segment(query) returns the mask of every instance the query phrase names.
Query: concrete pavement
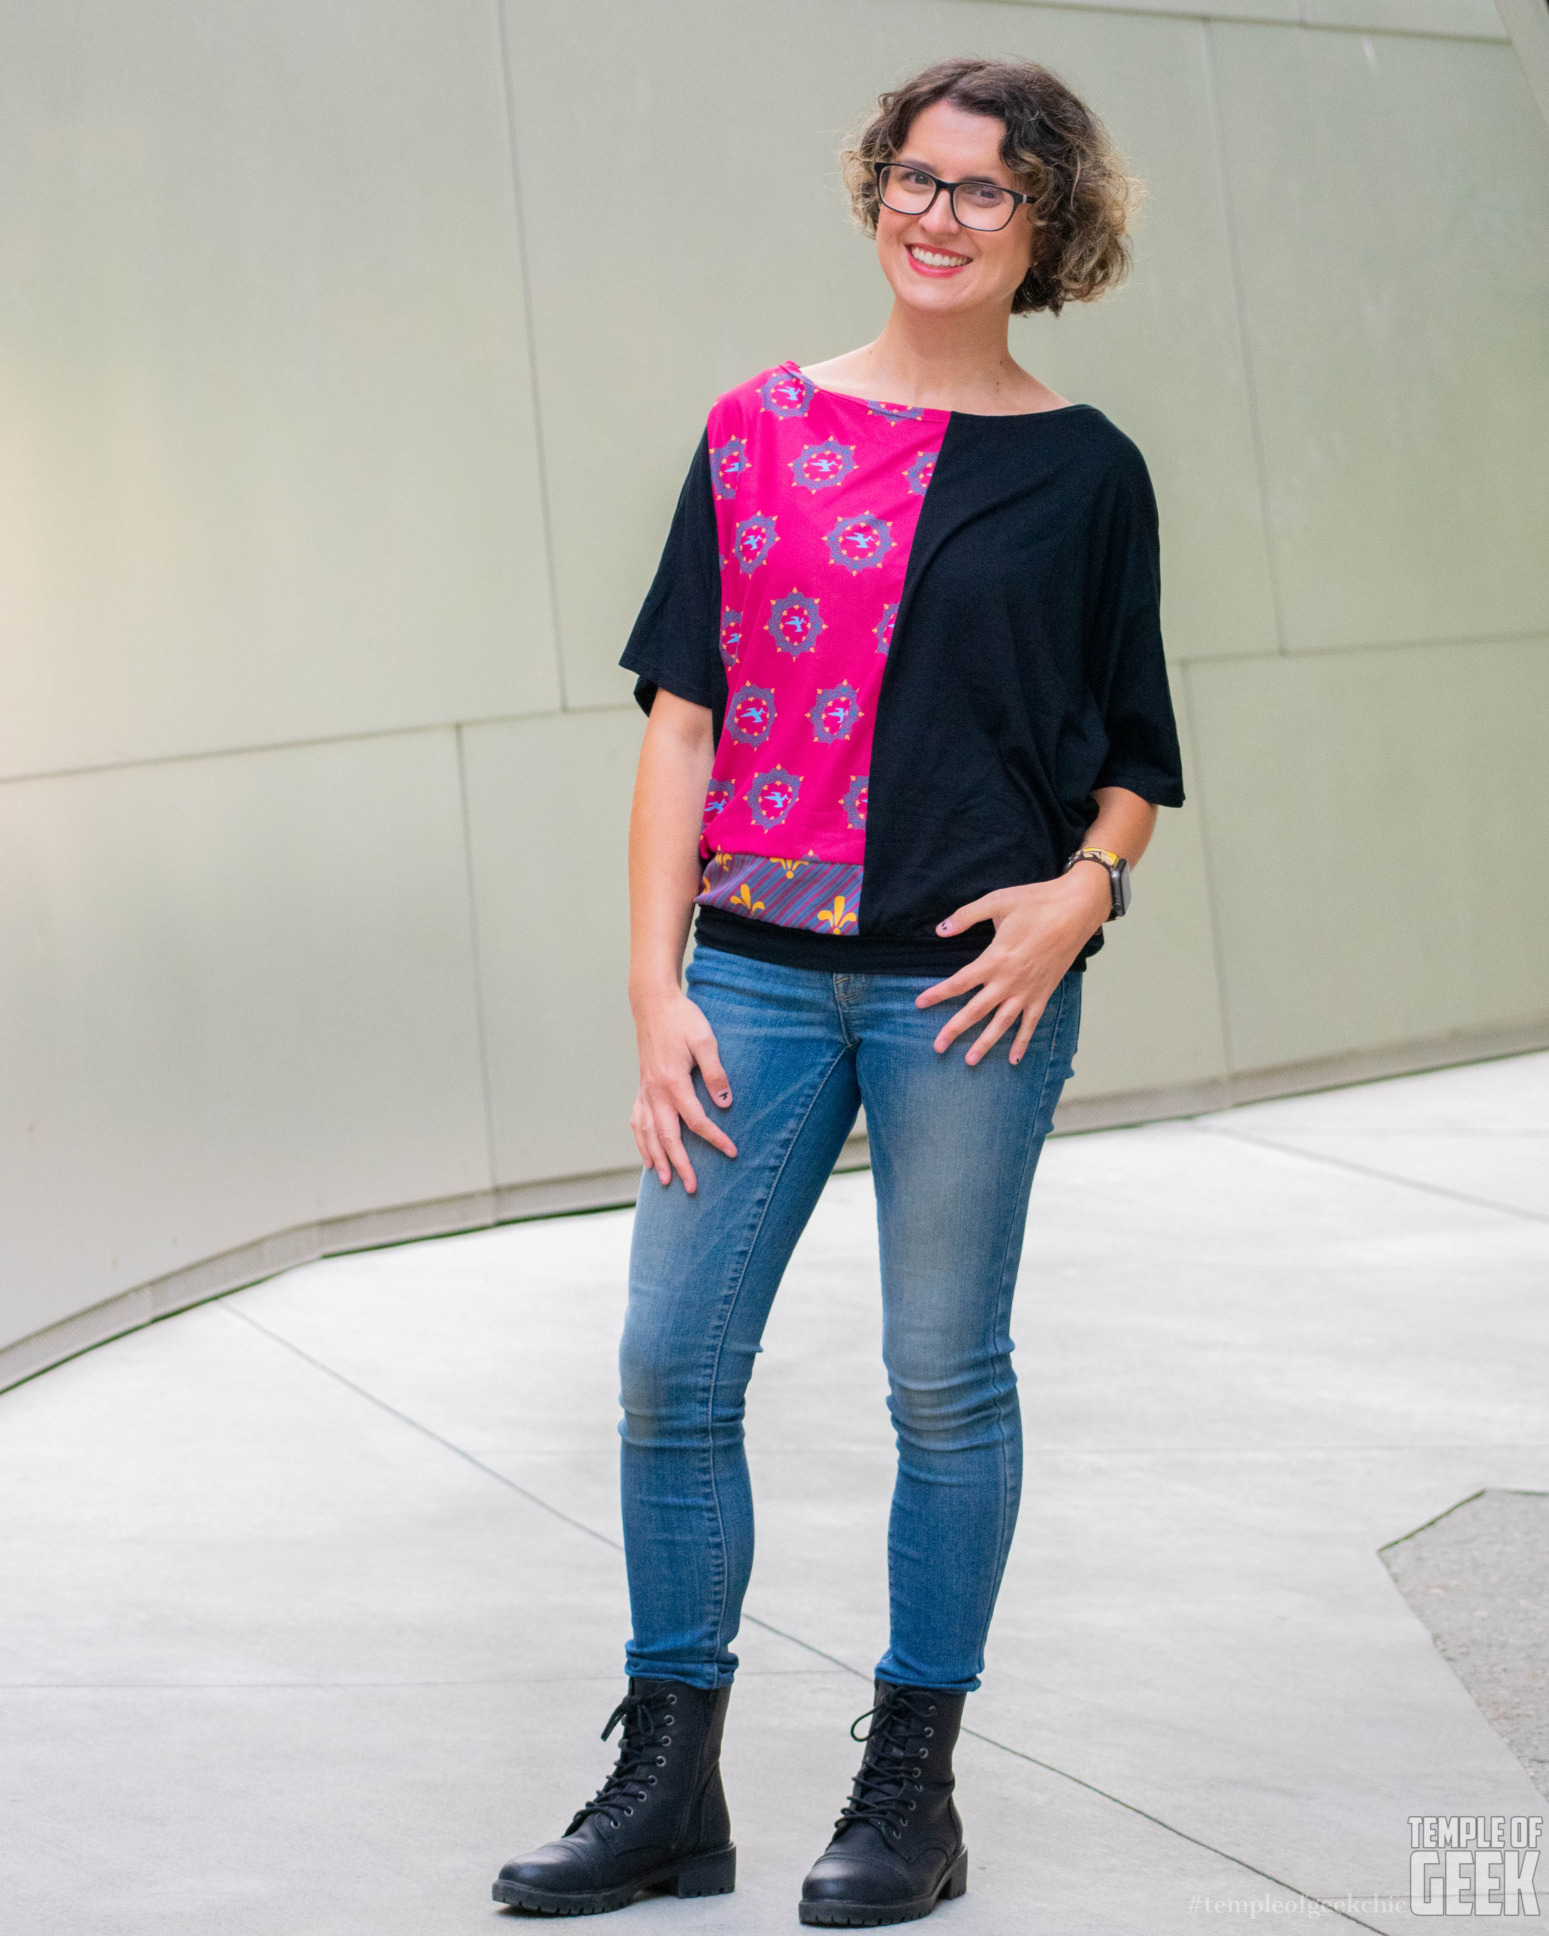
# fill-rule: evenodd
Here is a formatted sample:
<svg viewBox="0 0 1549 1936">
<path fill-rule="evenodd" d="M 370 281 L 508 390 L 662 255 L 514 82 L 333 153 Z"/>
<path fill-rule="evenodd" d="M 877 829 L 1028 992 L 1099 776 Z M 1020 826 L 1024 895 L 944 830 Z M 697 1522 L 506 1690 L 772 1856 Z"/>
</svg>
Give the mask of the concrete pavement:
<svg viewBox="0 0 1549 1936">
<path fill-rule="evenodd" d="M 1022 1518 L 960 1767 L 971 1889 L 931 1926 L 966 1936 L 1166 1936 L 1226 1924 L 1407 1928 L 1411 1815 L 1545 1815 L 1544 1801 L 1406 1604 L 1377 1550 L 1482 1488 L 1549 1489 L 1549 1054 L 1050 1143 L 1037 1182 L 1015 1326 L 1029 1452 Z M 532 1223 L 314 1264 L 115 1342 L 0 1397 L 0 1899 L 15 1936 L 454 1936 L 508 1926 L 486 1892 L 502 1858 L 558 1831 L 612 1763 L 596 1734 L 617 1696 L 626 1613 L 615 1494 L 615 1360 L 630 1213 Z M 742 1865 L 735 1897 L 637 1904 L 617 1927 L 746 1933 L 795 1928 L 796 1889 L 846 1791 L 857 1751 L 846 1735 L 885 1635 L 884 1538 L 892 1455 L 878 1354 L 877 1260 L 868 1175 L 833 1179 L 782 1288 L 749 1406 L 760 1546 L 728 1736 L 727 1777 Z"/>
</svg>

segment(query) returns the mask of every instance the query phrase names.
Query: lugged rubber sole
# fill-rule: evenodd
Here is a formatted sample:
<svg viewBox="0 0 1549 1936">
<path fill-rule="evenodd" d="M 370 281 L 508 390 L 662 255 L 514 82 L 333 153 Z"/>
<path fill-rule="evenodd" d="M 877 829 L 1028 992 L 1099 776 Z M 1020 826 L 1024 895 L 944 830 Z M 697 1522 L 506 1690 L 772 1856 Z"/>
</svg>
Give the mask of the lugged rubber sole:
<svg viewBox="0 0 1549 1936">
<path fill-rule="evenodd" d="M 941 1900 L 958 1898 L 966 1892 L 968 1860 L 965 1848 L 951 1866 L 939 1887 L 929 1895 L 901 1903 L 882 1905 L 840 1900 L 802 1900 L 799 1905 L 799 1919 L 802 1924 L 847 1927 L 871 1927 L 901 1923 L 929 1916 Z"/>
<path fill-rule="evenodd" d="M 702 1897 L 734 1892 L 736 1863 L 735 1844 L 722 1849 L 698 1855 L 680 1863 L 668 1864 L 616 1888 L 589 1892 L 560 1892 L 535 1889 L 503 1877 L 494 1883 L 491 1896 L 495 1902 L 548 1915 L 566 1916 L 602 1913 L 626 1907 L 647 1891 L 672 1884 L 679 1898 Z"/>
</svg>

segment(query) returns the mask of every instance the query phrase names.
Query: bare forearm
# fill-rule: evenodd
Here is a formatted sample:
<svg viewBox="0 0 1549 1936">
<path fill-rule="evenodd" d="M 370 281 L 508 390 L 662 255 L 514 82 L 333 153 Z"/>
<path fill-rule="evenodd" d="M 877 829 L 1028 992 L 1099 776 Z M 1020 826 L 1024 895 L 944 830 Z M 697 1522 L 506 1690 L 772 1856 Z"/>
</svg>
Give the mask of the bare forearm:
<svg viewBox="0 0 1549 1936">
<path fill-rule="evenodd" d="M 678 992 L 693 905 L 700 881 L 698 846 L 705 794 L 714 758 L 709 711 L 661 691 L 656 698 L 641 751 L 631 817 L 629 851 L 631 933 L 630 1000 L 635 1007 Z"/>
<path fill-rule="evenodd" d="M 1158 808 L 1137 794 L 1121 787 L 1105 787 L 1096 791 L 1099 813 L 1088 828 L 1081 844 L 1102 849 L 1125 858 L 1133 869 L 1143 855 L 1156 825 Z"/>
</svg>

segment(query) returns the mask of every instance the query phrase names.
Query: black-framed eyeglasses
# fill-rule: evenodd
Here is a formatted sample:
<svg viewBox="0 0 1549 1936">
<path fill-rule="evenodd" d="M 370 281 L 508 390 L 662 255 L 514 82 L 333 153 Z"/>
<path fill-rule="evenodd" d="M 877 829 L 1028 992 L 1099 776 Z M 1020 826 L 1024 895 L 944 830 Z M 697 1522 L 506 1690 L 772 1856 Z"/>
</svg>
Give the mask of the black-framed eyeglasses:
<svg viewBox="0 0 1549 1936">
<path fill-rule="evenodd" d="M 983 180 L 945 181 L 913 165 L 892 162 L 875 165 L 879 198 L 884 206 L 897 213 L 919 216 L 928 212 L 941 192 L 946 191 L 954 218 L 963 227 L 991 233 L 1007 227 L 1019 206 L 1032 202 L 1029 195 Z"/>
</svg>

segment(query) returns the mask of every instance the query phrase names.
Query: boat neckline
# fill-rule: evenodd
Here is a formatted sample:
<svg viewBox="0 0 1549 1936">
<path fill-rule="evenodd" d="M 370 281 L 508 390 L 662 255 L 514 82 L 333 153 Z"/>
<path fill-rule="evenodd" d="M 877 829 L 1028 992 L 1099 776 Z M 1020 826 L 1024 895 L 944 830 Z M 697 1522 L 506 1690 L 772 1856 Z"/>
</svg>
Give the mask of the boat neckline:
<svg viewBox="0 0 1549 1936">
<path fill-rule="evenodd" d="M 1046 410 L 1000 413 L 978 413 L 927 406 L 908 406 L 889 400 L 865 397 L 815 383 L 794 359 L 788 359 L 777 368 L 795 373 L 811 386 L 815 393 L 854 403 L 882 412 L 908 413 L 910 417 L 947 419 L 956 416 L 979 422 L 1013 422 L 1068 415 L 1074 412 L 1094 410 L 1096 406 L 1081 402 L 1071 402 Z"/>
</svg>

